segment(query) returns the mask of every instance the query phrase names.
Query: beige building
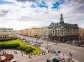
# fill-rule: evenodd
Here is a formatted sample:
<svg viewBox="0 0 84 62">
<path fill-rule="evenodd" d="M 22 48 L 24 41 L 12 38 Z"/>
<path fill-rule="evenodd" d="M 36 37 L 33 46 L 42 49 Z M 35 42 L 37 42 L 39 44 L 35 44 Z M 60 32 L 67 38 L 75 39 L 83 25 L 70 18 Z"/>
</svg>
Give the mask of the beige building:
<svg viewBox="0 0 84 62">
<path fill-rule="evenodd" d="M 28 37 L 31 37 L 31 33 L 32 29 L 28 29 Z"/>
<path fill-rule="evenodd" d="M 41 28 L 31 28 L 29 31 L 29 35 L 33 37 L 40 37 L 41 35 Z"/>
<path fill-rule="evenodd" d="M 79 38 L 84 39 L 84 29 L 83 28 L 79 28 Z"/>
<path fill-rule="evenodd" d="M 0 28 L 0 39 L 5 38 L 11 37 L 15 37 L 15 33 L 13 29 L 11 28 Z"/>
<path fill-rule="evenodd" d="M 27 36 L 30 37 L 40 37 L 41 35 L 41 28 L 29 28 L 31 29 L 27 29 L 21 30 L 21 35 Z"/>
<path fill-rule="evenodd" d="M 44 39 L 48 38 L 49 34 L 49 30 L 48 27 L 42 27 L 41 30 L 41 38 Z"/>
<path fill-rule="evenodd" d="M 28 29 L 23 29 L 22 31 L 21 29 L 21 34 L 25 36 L 28 36 Z"/>
</svg>

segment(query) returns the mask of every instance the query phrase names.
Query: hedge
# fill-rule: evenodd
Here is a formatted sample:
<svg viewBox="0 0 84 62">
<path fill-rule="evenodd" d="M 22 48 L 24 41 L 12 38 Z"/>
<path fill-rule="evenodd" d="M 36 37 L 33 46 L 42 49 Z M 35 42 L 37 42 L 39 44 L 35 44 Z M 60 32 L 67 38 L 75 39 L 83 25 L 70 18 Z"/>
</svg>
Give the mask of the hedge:
<svg viewBox="0 0 84 62">
<path fill-rule="evenodd" d="M 20 50 L 25 52 L 23 53 L 29 54 L 33 53 L 31 54 L 37 54 L 42 52 L 42 50 L 35 46 L 30 45 L 22 40 L 18 39 L 14 40 L 13 40 L 2 42 L 0 42 L 0 49 L 15 49 Z"/>
<path fill-rule="evenodd" d="M 21 46 L 17 48 L 20 50 L 25 51 L 25 53 L 29 53 L 34 51 L 32 50 L 36 50 L 35 49 L 29 46 Z"/>
<path fill-rule="evenodd" d="M 0 48 L 3 49 L 14 49 L 20 46 L 20 44 L 16 43 L 12 44 L 0 43 Z"/>
</svg>

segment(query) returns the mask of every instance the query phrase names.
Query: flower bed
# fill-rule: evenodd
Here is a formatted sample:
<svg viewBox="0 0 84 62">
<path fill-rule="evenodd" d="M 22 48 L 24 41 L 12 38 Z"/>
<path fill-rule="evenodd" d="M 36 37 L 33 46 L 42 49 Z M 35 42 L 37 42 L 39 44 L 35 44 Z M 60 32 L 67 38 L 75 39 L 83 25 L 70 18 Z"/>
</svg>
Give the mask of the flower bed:
<svg viewBox="0 0 84 62">
<path fill-rule="evenodd" d="M 7 62 L 13 59 L 13 55 L 11 54 L 5 54 L 2 56 L 7 57 L 5 59 L 0 61 L 1 62 Z"/>
</svg>

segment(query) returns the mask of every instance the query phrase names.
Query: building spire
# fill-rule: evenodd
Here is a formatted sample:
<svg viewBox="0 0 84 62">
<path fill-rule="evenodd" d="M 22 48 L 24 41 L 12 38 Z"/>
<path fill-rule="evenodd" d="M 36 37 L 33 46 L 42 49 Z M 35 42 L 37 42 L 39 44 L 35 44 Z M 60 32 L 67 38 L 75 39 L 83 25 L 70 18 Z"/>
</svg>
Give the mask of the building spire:
<svg viewBox="0 0 84 62">
<path fill-rule="evenodd" d="M 63 14 L 61 14 L 60 21 L 60 23 L 64 23 Z"/>
</svg>

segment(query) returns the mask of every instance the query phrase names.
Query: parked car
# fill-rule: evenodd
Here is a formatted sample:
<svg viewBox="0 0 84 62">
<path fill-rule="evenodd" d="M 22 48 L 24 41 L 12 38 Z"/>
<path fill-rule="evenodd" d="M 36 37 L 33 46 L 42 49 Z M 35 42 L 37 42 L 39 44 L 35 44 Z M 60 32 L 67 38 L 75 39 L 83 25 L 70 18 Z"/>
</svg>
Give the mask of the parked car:
<svg viewBox="0 0 84 62">
<path fill-rule="evenodd" d="M 18 59 L 13 59 L 15 60 L 11 60 L 11 62 L 18 62 Z"/>
<path fill-rule="evenodd" d="M 57 43 L 54 43 L 54 45 L 57 45 Z"/>
</svg>

